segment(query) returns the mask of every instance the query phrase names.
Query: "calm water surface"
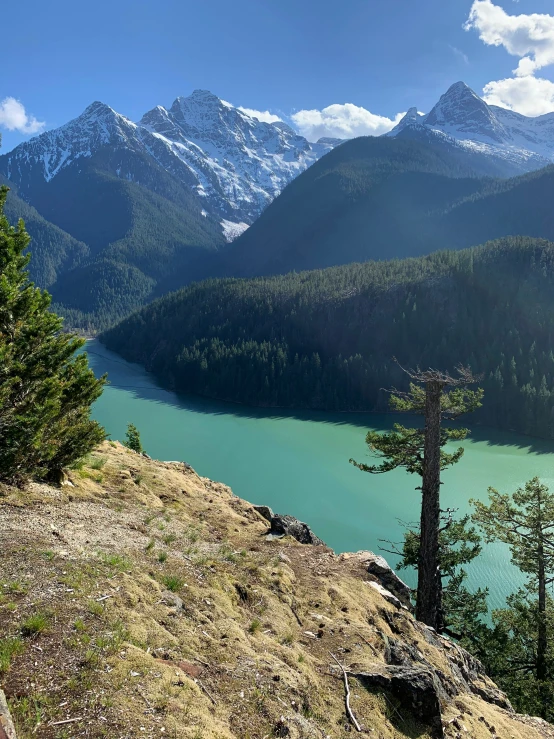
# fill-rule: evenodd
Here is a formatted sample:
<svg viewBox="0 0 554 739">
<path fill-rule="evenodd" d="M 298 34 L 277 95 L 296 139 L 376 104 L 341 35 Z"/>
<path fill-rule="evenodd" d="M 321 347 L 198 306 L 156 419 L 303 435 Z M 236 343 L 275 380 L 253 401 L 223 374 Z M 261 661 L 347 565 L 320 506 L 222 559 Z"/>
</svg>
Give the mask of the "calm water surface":
<svg viewBox="0 0 554 739">
<path fill-rule="evenodd" d="M 412 522 L 418 519 L 417 478 L 399 470 L 383 475 L 368 475 L 348 464 L 349 457 L 364 461 L 370 460 L 364 440 L 366 429 L 388 430 L 393 422 L 391 416 L 255 409 L 193 397 L 185 397 L 163 390 L 139 365 L 129 364 L 94 340 L 86 343 L 91 365 L 97 375 L 108 372 L 110 384 L 95 405 L 92 413 L 114 439 L 123 439 L 128 422 L 138 426 L 145 449 L 156 459 L 187 461 L 202 475 L 228 484 L 237 495 L 252 502 L 267 504 L 279 513 L 288 513 L 309 523 L 316 533 L 337 552 L 369 549 L 378 552 L 381 539 L 399 541 L 402 535 L 401 521 Z M 554 443 L 487 429 L 477 429 L 465 443 L 466 453 L 457 465 L 443 474 L 442 505 L 468 511 L 470 498 L 486 499 L 488 485 L 509 493 L 536 474 L 554 489 Z M 500 545 L 485 546 L 485 551 L 470 568 L 471 585 L 489 586 L 491 606 L 502 606 L 505 596 L 522 581 L 509 561 L 509 553 Z M 413 584 L 413 578 L 404 572 L 405 579 Z M 393 566 L 397 558 L 386 555 Z"/>
</svg>

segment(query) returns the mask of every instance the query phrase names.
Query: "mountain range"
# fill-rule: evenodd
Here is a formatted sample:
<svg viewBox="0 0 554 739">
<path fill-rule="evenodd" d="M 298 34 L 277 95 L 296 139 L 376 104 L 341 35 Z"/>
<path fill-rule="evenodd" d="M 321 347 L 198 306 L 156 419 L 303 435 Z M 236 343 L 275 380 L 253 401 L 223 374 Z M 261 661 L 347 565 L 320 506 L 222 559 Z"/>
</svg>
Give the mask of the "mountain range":
<svg viewBox="0 0 554 739">
<path fill-rule="evenodd" d="M 261 122 L 205 90 L 196 90 L 188 97 L 178 97 L 169 109 L 159 106 L 146 113 L 136 124 L 101 102 L 92 103 L 78 118 L 59 128 L 45 133 L 18 147 L 0 159 L 0 171 L 18 186 L 21 193 L 31 201 L 40 198 L 45 187 L 61 174 L 70 171 L 75 173 L 105 150 L 109 150 L 109 169 L 118 177 L 144 186 L 155 191 L 163 190 L 140 164 L 141 157 L 161 168 L 190 190 L 198 199 L 199 212 L 220 221 L 224 235 L 235 234 L 253 222 L 267 204 L 297 175 L 333 147 L 338 140 L 327 139 L 312 144 L 284 123 Z"/>
<path fill-rule="evenodd" d="M 13 188 L 7 203 L 9 215 L 25 214 L 32 240 L 31 274 L 36 283 L 51 290 L 57 307 L 72 325 L 90 331 L 103 328 L 170 290 L 209 276 L 270 274 L 366 260 L 421 254 L 443 247 L 458 248 L 512 233 L 554 238 L 548 193 L 552 191 L 553 171 L 547 167 L 554 159 L 554 113 L 532 119 L 485 103 L 463 83 L 455 83 L 425 117 L 412 108 L 388 135 L 350 140 L 322 139 L 312 144 L 283 122 L 264 123 L 206 91 L 196 90 L 188 97 L 178 97 L 169 109 L 157 106 L 135 123 L 101 102 L 92 103 L 77 119 L 34 138 L 0 157 L 0 176 Z"/>
</svg>

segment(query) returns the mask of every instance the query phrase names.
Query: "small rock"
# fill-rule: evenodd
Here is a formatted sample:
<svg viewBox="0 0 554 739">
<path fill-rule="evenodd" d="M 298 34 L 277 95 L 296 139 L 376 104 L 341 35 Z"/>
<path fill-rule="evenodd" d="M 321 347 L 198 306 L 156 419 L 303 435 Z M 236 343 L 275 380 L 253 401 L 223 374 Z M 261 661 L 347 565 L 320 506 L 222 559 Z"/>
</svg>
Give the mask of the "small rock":
<svg viewBox="0 0 554 739">
<path fill-rule="evenodd" d="M 403 605 L 411 610 L 411 590 L 409 586 L 401 580 L 383 557 L 371 553 L 367 553 L 367 557 L 364 562 L 367 568 L 368 573 L 376 577 L 381 584 L 389 591 L 398 598 Z"/>
<path fill-rule="evenodd" d="M 183 600 L 179 596 L 174 593 L 170 591 L 165 591 L 162 593 L 162 597 L 165 602 L 173 607 L 178 611 L 183 610 Z"/>
</svg>

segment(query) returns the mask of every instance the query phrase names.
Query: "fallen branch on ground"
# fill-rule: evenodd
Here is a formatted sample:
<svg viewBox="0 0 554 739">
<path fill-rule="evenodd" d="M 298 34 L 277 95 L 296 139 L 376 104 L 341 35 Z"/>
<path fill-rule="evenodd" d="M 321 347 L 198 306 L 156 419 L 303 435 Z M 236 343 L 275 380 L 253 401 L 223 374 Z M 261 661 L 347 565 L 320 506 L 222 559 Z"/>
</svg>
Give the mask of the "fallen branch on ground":
<svg viewBox="0 0 554 739">
<path fill-rule="evenodd" d="M 358 732 L 361 732 L 362 730 L 359 724 L 354 715 L 350 706 L 350 692 L 348 678 L 346 670 L 343 666 L 338 660 L 333 653 L 329 652 L 334 661 L 335 661 L 341 670 L 343 674 L 345 690 L 345 704 L 347 716 Z"/>
</svg>

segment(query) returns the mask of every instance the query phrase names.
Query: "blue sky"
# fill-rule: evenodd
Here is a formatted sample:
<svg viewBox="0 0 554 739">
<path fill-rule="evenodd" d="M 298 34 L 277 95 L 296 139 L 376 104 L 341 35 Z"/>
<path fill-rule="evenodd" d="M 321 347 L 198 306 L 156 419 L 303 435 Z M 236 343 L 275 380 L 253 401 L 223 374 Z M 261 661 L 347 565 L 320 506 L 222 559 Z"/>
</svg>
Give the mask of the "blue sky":
<svg viewBox="0 0 554 739">
<path fill-rule="evenodd" d="M 485 88 L 490 101 L 533 115 L 554 110 L 554 20 L 552 0 L 343 0 L 339 3 L 329 0 L 162 0 L 20 0 L 1 4 L 0 22 L 9 32 L 2 35 L 2 73 L 0 77 L 0 123 L 4 152 L 38 131 L 59 126 L 80 114 L 94 99 L 105 102 L 134 121 L 157 104 L 169 106 L 176 96 L 189 94 L 195 88 L 208 89 L 233 104 L 273 114 L 295 124 L 305 135 L 380 133 L 391 125 L 397 115 L 413 105 L 426 113 L 450 84 L 461 79 L 482 95 Z M 470 27 L 464 28 L 472 12 Z"/>
</svg>

